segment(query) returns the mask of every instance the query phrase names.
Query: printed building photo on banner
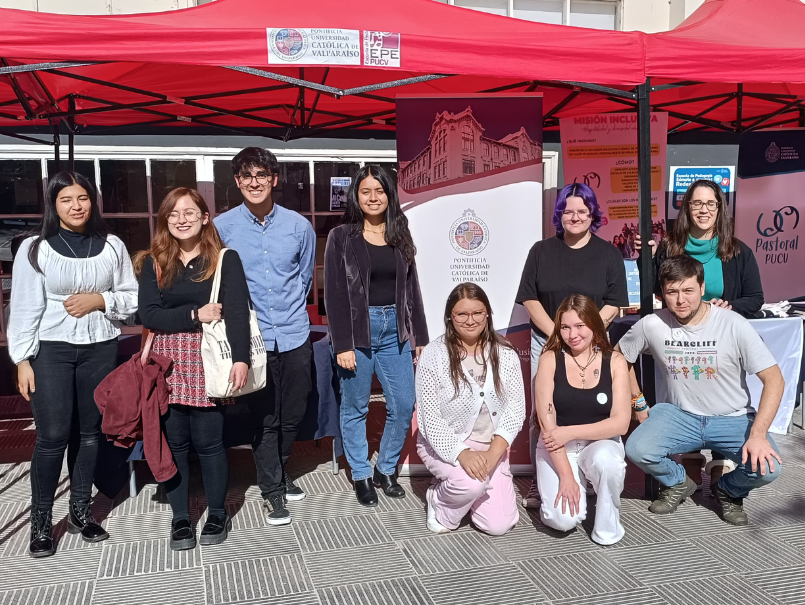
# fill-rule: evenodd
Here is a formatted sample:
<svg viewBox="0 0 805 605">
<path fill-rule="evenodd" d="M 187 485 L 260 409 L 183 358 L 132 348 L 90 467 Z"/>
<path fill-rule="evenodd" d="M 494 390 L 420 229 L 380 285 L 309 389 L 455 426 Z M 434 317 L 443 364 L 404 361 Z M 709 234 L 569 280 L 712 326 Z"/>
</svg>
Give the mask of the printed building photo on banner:
<svg viewBox="0 0 805 605">
<path fill-rule="evenodd" d="M 560 124 L 564 179 L 565 183 L 584 183 L 593 189 L 603 213 L 603 224 L 596 234 L 617 247 L 624 259 L 638 258 L 634 238 L 638 230 L 639 203 L 638 195 L 637 140 L 637 114 L 598 114 L 561 119 Z M 651 157 L 652 238 L 659 242 L 667 231 L 665 208 L 667 113 L 653 113 L 650 119 Z"/>
<path fill-rule="evenodd" d="M 803 242 L 799 236 L 805 236 L 805 206 L 802 202 L 802 193 L 805 189 L 805 130 L 795 129 L 743 133 L 739 144 L 738 177 L 735 208 L 735 235 L 752 248 L 759 267 L 766 303 L 772 303 L 805 295 L 805 282 Z"/>
<path fill-rule="evenodd" d="M 538 94 L 495 95 L 397 97 L 397 149 L 399 166 L 398 191 L 417 250 L 417 267 L 431 341 L 444 332 L 444 305 L 451 290 L 461 282 L 474 282 L 481 286 L 489 297 L 493 313 L 493 326 L 514 344 L 523 362 L 524 380 L 529 391 L 530 330 L 526 310 L 514 301 L 528 250 L 542 237 L 542 96 Z M 529 463 L 528 431 L 523 431 L 512 449 L 512 463 Z M 417 455 L 411 450 L 408 454 L 415 460 Z"/>
<path fill-rule="evenodd" d="M 347 201 L 347 196 L 351 183 L 351 177 L 330 177 L 330 211 L 341 211 L 346 209 Z"/>
</svg>

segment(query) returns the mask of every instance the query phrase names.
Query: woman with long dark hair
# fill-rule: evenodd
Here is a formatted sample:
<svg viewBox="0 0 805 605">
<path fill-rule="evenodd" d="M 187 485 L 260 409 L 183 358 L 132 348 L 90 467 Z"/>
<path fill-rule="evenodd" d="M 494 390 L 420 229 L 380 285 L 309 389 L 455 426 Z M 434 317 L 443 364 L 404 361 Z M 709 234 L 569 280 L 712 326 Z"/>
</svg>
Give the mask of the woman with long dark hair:
<svg viewBox="0 0 805 605">
<path fill-rule="evenodd" d="M 487 295 L 479 285 L 462 282 L 448 296 L 444 314 L 445 334 L 425 348 L 418 364 L 416 379 L 418 435 L 417 453 L 437 481 L 427 490 L 427 528 L 436 533 L 444 533 L 457 528 L 463 517 L 471 510 L 473 523 L 478 529 L 493 535 L 503 535 L 515 525 L 519 517 L 507 450 L 521 429 L 525 415 L 524 385 L 519 357 L 512 345 L 495 331 L 492 321 L 492 311 Z"/>
<path fill-rule="evenodd" d="M 542 349 L 553 330 L 556 311 L 565 298 L 573 294 L 583 294 L 594 300 L 606 327 L 617 317 L 619 308 L 629 305 L 622 236 L 616 236 L 612 245 L 595 234 L 604 223 L 604 214 L 599 205 L 594 190 L 582 183 L 573 183 L 564 187 L 557 195 L 552 221 L 557 236 L 536 242 L 529 252 L 523 271 L 516 302 L 524 305 L 531 319 L 531 382 L 535 378 Z M 525 507 L 536 508 L 540 502 L 537 488 L 535 467 L 535 478 L 523 503 Z M 537 437 L 535 425 L 531 422 L 530 451 L 535 452 Z"/>
<path fill-rule="evenodd" d="M 540 512 L 543 524 L 561 531 L 569 531 L 586 518 L 586 496 L 581 495 L 588 481 L 598 497 L 592 539 L 601 545 L 615 544 L 624 536 L 624 530 L 619 518 L 620 496 L 623 489 L 626 468 L 624 447 L 620 439 L 628 430 L 631 417 L 628 364 L 620 353 L 613 351 L 597 308 L 591 299 L 582 295 L 574 295 L 567 298 L 558 308 L 554 329 L 545 346 L 535 381 L 537 419 L 541 428 L 536 454 L 538 484 L 542 500 Z"/>
<path fill-rule="evenodd" d="M 652 240 L 648 241 L 654 255 L 655 275 L 654 291 L 657 296 L 662 296 L 658 275 L 661 265 L 668 258 L 683 254 L 693 257 L 704 265 L 705 279 L 705 289 L 703 299 L 716 306 L 732 310 L 747 318 L 752 318 L 765 302 L 759 268 L 752 249 L 734 235 L 734 222 L 730 214 L 726 197 L 720 185 L 710 180 L 697 180 L 690 185 L 683 197 L 679 214 L 672 228 L 657 247 Z M 701 489 L 705 457 L 699 453 L 682 455 L 682 463 L 691 477 Z M 711 476 L 710 486 L 715 486 L 724 472 L 730 472 L 735 468 L 732 462 L 724 459 L 721 454 L 715 453 L 713 459 L 705 469 Z M 636 415 L 641 422 L 648 417 L 648 411 Z M 640 248 L 639 235 L 636 239 L 636 250 Z"/>
<path fill-rule="evenodd" d="M 109 534 L 93 519 L 90 504 L 100 433 L 101 417 L 94 400 L 94 389 L 116 365 L 121 322 L 137 311 L 136 284 L 129 255 L 122 241 L 108 232 L 98 208 L 94 187 L 85 177 L 73 172 L 59 172 L 51 178 L 48 185 L 42 223 L 38 235 L 24 240 L 15 257 L 12 276 L 11 311 L 8 332 L 9 353 L 17 368 L 19 392 L 30 402 L 37 430 L 37 437 L 31 467 L 32 490 L 30 556 L 43 557 L 55 554 L 55 545 L 52 538 L 52 507 L 65 452 L 69 448 L 67 459 L 70 480 L 69 533 L 81 533 L 84 541 L 95 542 L 107 539 Z"/>
<path fill-rule="evenodd" d="M 224 509 L 228 484 L 228 460 L 223 444 L 224 405 L 235 400 L 207 398 L 201 354 L 202 324 L 225 318 L 227 338 L 231 346 L 233 366 L 229 378 L 233 392 L 243 387 L 247 379 L 250 362 L 249 293 L 244 271 L 238 253 L 231 249 L 224 253 L 221 269 L 221 286 L 218 301 L 211 303 L 212 285 L 223 244 L 211 220 L 207 203 L 196 190 L 180 187 L 168 193 L 160 207 L 151 248 L 136 255 L 134 265 L 139 278 L 140 316 L 145 327 L 156 333 L 151 350 L 173 360 L 172 370 L 166 379 L 171 388 L 168 413 L 163 418 L 165 434 L 177 467 L 177 474 L 164 484 L 173 514 L 169 546 L 173 551 L 195 548 L 196 540 L 190 521 L 189 506 L 189 448 L 192 443 L 198 455 L 208 504 L 208 515 L 199 540 L 203 546 L 225 542 L 232 521 Z"/>
<path fill-rule="evenodd" d="M 341 392 L 340 422 L 345 453 L 351 468 L 358 501 L 365 506 L 377 506 L 376 487 L 381 487 L 387 497 L 402 498 L 406 492 L 396 481 L 397 465 L 414 411 L 414 380 L 412 348 L 419 352 L 429 339 L 415 261 L 416 249 L 398 199 L 396 187 L 387 171 L 382 168 L 367 165 L 358 172 L 349 190 L 344 222 L 331 231 L 327 240 L 324 269 L 325 295 L 330 341 L 336 360 Z M 372 378 L 376 373 L 382 385 L 386 401 L 386 421 L 374 473 L 368 459 L 366 425 Z"/>
</svg>

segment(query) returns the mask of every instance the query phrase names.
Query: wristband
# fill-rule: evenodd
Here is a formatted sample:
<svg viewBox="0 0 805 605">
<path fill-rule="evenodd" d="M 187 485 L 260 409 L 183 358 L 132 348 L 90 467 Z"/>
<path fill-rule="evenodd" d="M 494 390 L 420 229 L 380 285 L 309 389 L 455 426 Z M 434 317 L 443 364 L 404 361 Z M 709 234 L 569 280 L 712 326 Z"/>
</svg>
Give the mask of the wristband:
<svg viewBox="0 0 805 605">
<path fill-rule="evenodd" d="M 648 409 L 648 405 L 647 405 L 644 403 L 642 407 L 635 407 L 632 409 L 636 412 L 640 412 L 644 411 Z"/>
<path fill-rule="evenodd" d="M 190 315 L 193 322 L 195 328 L 200 328 L 201 324 L 199 316 L 199 310 L 197 306 L 194 306 L 191 310 Z"/>
<path fill-rule="evenodd" d="M 632 408 L 636 408 L 642 405 L 646 408 L 646 401 L 644 396 L 641 392 L 637 397 L 633 397 L 632 400 Z"/>
</svg>

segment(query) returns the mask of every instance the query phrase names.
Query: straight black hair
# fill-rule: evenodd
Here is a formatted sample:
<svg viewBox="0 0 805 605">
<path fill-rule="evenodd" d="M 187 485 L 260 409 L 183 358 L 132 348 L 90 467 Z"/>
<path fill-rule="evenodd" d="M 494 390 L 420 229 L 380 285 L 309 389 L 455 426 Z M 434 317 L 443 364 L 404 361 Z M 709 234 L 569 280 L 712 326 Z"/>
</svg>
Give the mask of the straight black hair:
<svg viewBox="0 0 805 605">
<path fill-rule="evenodd" d="M 248 170 L 253 167 L 265 170 L 272 175 L 278 174 L 278 162 L 275 155 L 267 149 L 256 147 L 247 147 L 240 151 L 231 161 L 231 168 L 233 172 L 233 176 L 237 177 L 244 169 Z"/>
<path fill-rule="evenodd" d="M 387 244 L 398 248 L 402 252 L 409 264 L 414 262 L 416 250 L 408 225 L 408 219 L 402 211 L 400 205 L 396 187 L 392 178 L 386 169 L 378 166 L 364 165 L 353 179 L 348 194 L 346 210 L 344 216 L 343 223 L 353 225 L 355 229 L 362 229 L 364 224 L 364 215 L 358 201 L 358 191 L 363 180 L 370 176 L 376 179 L 381 185 L 388 199 L 388 206 L 385 213 L 385 221 L 386 225 L 384 237 Z"/>
<path fill-rule="evenodd" d="M 86 191 L 90 200 L 90 215 L 86 225 L 85 234 L 96 238 L 105 239 L 109 232 L 99 210 L 95 188 L 87 178 L 76 172 L 62 171 L 52 176 L 49 181 L 45 197 L 45 203 L 42 221 L 40 225 L 38 235 L 29 248 L 28 257 L 30 263 L 37 272 L 42 273 L 38 260 L 38 251 L 42 241 L 57 234 L 60 226 L 60 219 L 56 210 L 56 202 L 62 190 L 73 185 L 78 185 Z"/>
<path fill-rule="evenodd" d="M 704 268 L 702 263 L 696 259 L 686 254 L 668 257 L 662 264 L 659 270 L 658 277 L 661 287 L 664 287 L 667 282 L 675 283 L 683 281 L 695 276 L 699 285 L 704 284 Z"/>
</svg>

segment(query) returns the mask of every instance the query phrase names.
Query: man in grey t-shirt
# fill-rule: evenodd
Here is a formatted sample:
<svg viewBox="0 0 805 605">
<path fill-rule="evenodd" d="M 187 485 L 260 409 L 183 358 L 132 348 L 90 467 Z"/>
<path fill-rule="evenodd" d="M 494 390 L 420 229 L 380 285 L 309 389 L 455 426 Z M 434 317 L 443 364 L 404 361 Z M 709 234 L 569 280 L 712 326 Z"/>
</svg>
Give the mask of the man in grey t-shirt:
<svg viewBox="0 0 805 605">
<path fill-rule="evenodd" d="M 773 441 L 767 433 L 779 406 L 784 388 L 784 380 L 775 360 L 760 337 L 746 320 L 736 313 L 702 301 L 704 290 L 704 271 L 701 263 L 688 255 L 671 257 L 660 267 L 659 278 L 667 308 L 640 320 L 617 344 L 629 363 L 634 363 L 642 352 L 651 354 L 658 366 L 664 367 L 668 403 L 658 403 L 651 408 L 648 418 L 635 430 L 626 443 L 626 454 L 637 466 L 657 479 L 661 485 L 659 496 L 648 509 L 657 514 L 667 514 L 675 511 L 679 504 L 696 490 L 696 485 L 670 456 L 707 448 L 722 454 L 737 464 L 737 469 L 721 477 L 714 490 L 722 509 L 722 518 L 733 525 L 746 525 L 748 521 L 743 508 L 743 499 L 751 490 L 772 482 L 780 472 L 781 458 Z M 746 381 L 746 373 L 756 374 L 764 385 L 756 415 L 752 409 Z"/>
</svg>

